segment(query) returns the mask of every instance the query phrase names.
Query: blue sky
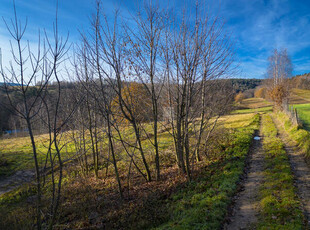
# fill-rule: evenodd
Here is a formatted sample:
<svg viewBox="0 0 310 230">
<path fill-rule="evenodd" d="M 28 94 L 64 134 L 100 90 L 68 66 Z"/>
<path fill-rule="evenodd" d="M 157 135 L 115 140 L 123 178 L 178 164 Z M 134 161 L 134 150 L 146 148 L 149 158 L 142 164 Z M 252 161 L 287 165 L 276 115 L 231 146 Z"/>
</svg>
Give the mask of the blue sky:
<svg viewBox="0 0 310 230">
<path fill-rule="evenodd" d="M 266 70 L 268 57 L 274 48 L 286 48 L 292 59 L 294 66 L 294 74 L 298 74 L 310 72 L 310 1 L 304 0 L 223 0 L 218 1 L 214 0 L 208 0 L 206 4 L 211 14 L 219 13 L 226 23 L 225 25 L 226 29 L 231 35 L 236 44 L 236 56 L 240 65 L 240 73 L 234 77 L 255 78 L 262 78 Z M 51 33 L 52 23 L 55 17 L 55 12 L 56 0 L 16 0 L 17 11 L 21 20 L 28 18 L 28 28 L 26 33 L 26 37 L 30 42 L 31 45 L 35 45 L 37 40 L 38 28 L 46 29 L 47 33 Z M 95 8 L 95 0 L 59 0 L 59 17 L 60 31 L 65 35 L 68 31 L 70 35 L 70 43 L 78 42 L 79 38 L 79 34 L 78 30 L 87 30 L 91 16 Z M 135 6 L 139 0 L 102 0 L 106 13 L 110 14 L 114 11 L 115 7 L 119 7 L 124 17 L 129 17 L 130 13 L 134 11 Z M 9 53 L 9 35 L 2 20 L 0 22 L 0 46 L 2 50 L 4 61 L 7 61 Z M 0 0 L 0 16 L 9 20 L 13 15 L 12 0 Z M 163 0 L 159 0 L 160 4 L 168 4 L 178 10 L 191 4 L 191 0 L 175 0 L 171 1 Z"/>
</svg>

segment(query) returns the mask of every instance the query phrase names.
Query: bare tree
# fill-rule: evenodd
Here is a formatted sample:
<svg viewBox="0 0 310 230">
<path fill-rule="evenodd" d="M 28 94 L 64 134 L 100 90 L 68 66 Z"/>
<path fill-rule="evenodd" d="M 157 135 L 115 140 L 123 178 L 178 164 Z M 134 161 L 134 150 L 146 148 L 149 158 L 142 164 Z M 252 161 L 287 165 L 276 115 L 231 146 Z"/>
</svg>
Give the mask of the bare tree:
<svg viewBox="0 0 310 230">
<path fill-rule="evenodd" d="M 149 140 L 154 147 L 155 157 L 156 179 L 160 180 L 160 158 L 159 153 L 158 132 L 159 112 L 160 106 L 159 101 L 164 81 L 162 67 L 162 55 L 160 55 L 160 49 L 163 33 L 166 26 L 166 21 L 167 13 L 159 7 L 159 3 L 154 3 L 151 1 L 144 2 L 141 8 L 133 18 L 136 25 L 134 30 L 127 26 L 126 29 L 126 36 L 129 41 L 129 47 L 127 47 L 129 55 L 129 61 L 132 71 L 131 75 L 136 77 L 138 81 L 142 83 L 146 89 L 151 102 L 152 110 L 152 119 L 148 120 L 153 124 L 153 140 Z"/>
<path fill-rule="evenodd" d="M 92 22 L 92 29 L 93 34 L 90 35 L 90 39 L 82 34 L 83 44 L 80 49 L 78 59 L 75 65 L 77 76 L 78 74 L 79 81 L 83 86 L 86 92 L 88 104 L 91 97 L 95 106 L 94 111 L 94 115 L 98 114 L 100 116 L 104 119 L 103 125 L 104 131 L 108 138 L 108 149 L 109 155 L 106 160 L 107 162 L 107 170 L 110 161 L 112 162 L 120 195 L 123 199 L 122 185 L 120 180 L 113 137 L 114 118 L 112 112 L 112 99 L 115 94 L 113 88 L 115 87 L 112 77 L 114 73 L 103 68 L 104 62 L 101 51 L 102 40 L 101 39 L 100 3 L 98 0 L 97 5 L 97 11 Z M 95 141 L 92 141 L 91 145 L 93 150 L 96 149 L 98 155 L 98 148 L 96 134 L 95 136 Z M 96 133 L 97 125 L 95 125 L 95 133 Z M 112 156 L 112 160 L 110 158 L 110 152 Z M 96 163 L 98 164 L 98 156 Z"/>
<path fill-rule="evenodd" d="M 233 50 L 230 42 L 223 29 L 223 24 L 216 18 L 210 18 L 205 12 L 201 12 L 199 4 L 196 4 L 195 11 L 195 16 L 193 20 L 184 13 L 180 25 L 166 31 L 165 38 L 165 43 L 163 47 L 163 52 L 165 55 L 165 63 L 166 67 L 168 100 L 171 113 L 171 119 L 172 134 L 175 142 L 176 156 L 178 164 L 182 171 L 187 173 L 188 178 L 190 181 L 190 166 L 191 150 L 190 141 L 193 129 L 198 122 L 199 128 L 195 150 L 197 160 L 200 160 L 199 151 L 202 135 L 206 128 L 212 116 L 220 116 L 224 112 L 216 113 L 212 113 L 208 110 L 214 109 L 210 105 L 207 100 L 213 98 L 208 95 L 216 95 L 209 86 L 218 79 L 227 75 L 232 68 L 233 58 Z M 217 118 L 214 122 L 216 125 Z"/>
<path fill-rule="evenodd" d="M 195 4 L 195 14 L 187 14 L 185 8 L 181 19 L 151 1 L 144 2 L 130 20 L 135 26 L 126 25 L 117 9 L 112 20 L 104 14 L 100 0 L 98 0 L 95 14 L 92 19 L 89 34 L 81 33 L 82 41 L 74 52 L 74 76 L 78 79 L 72 91 L 63 88 L 61 67 L 68 49 L 67 42 L 69 37 L 63 38 L 58 34 L 57 17 L 57 9 L 52 39 L 45 33 L 43 43 L 39 42 L 36 56 L 28 43 L 25 50 L 21 43 L 26 28 L 19 24 L 15 11 L 15 20 L 11 26 L 6 25 L 17 45 L 17 49 L 12 48 L 13 60 L 15 64 L 6 69 L 1 64 L 1 74 L 6 82 L 5 86 L 7 97 L 15 114 L 26 122 L 32 145 L 36 172 L 37 200 L 36 226 L 39 230 L 43 227 L 53 228 L 61 201 L 62 180 L 65 162 L 76 157 L 86 177 L 93 172 L 98 179 L 101 175 L 100 166 L 106 166 L 106 176 L 113 174 L 120 197 L 124 199 L 125 189 L 131 187 L 130 181 L 135 170 L 145 181 L 151 181 L 154 175 L 159 181 L 163 163 L 160 157 L 160 138 L 161 126 L 172 135 L 175 149 L 175 158 L 181 172 L 191 181 L 194 163 L 202 159 L 202 151 L 207 148 L 207 143 L 216 127 L 219 118 L 231 108 L 232 101 L 231 90 L 224 79 L 233 70 L 233 46 L 223 28 L 224 25 L 218 17 L 210 17 L 199 3 Z M 45 159 L 40 162 L 35 135 L 36 127 L 48 133 L 49 141 L 46 145 Z M 44 188 L 50 185 L 51 198 L 47 215 L 43 214 L 42 200 L 48 197 L 43 195 Z M 63 155 L 68 141 L 73 141 L 75 148 L 74 154 L 66 159 Z M 19 94 L 21 99 L 18 103 L 12 100 L 13 91 Z M 12 82 L 19 84 L 13 87 L 9 86 Z M 163 120 L 164 111 L 168 121 Z M 66 132 L 69 126 L 71 132 Z M 113 168 L 113 172 L 108 171 Z"/>
<path fill-rule="evenodd" d="M 287 79 L 292 76 L 292 72 L 293 68 L 291 60 L 288 54 L 286 49 L 280 50 L 275 49 L 272 54 L 268 59 L 268 65 L 267 74 L 268 82 L 270 82 L 270 84 L 268 84 L 268 89 L 270 98 L 275 102 L 275 106 L 282 109 L 282 105 L 289 95 L 289 85 Z"/>
<path fill-rule="evenodd" d="M 189 181 L 191 177 L 190 163 L 195 159 L 200 160 L 200 146 L 204 143 L 203 138 L 208 138 L 214 129 L 220 116 L 227 112 L 231 103 L 226 97 L 229 93 L 222 78 L 229 74 L 232 69 L 233 57 L 233 49 L 228 36 L 224 33 L 223 25 L 218 18 L 212 18 L 200 10 L 200 4 L 196 5 L 194 19 L 184 14 L 180 24 L 176 18 L 169 18 L 166 11 L 161 9 L 158 5 L 147 2 L 137 11 L 137 15 L 132 17 L 132 22 L 136 24 L 135 29 L 123 24 L 118 10 L 115 11 L 114 20 L 109 19 L 102 11 L 101 1 L 97 1 L 97 11 L 92 21 L 91 31 L 88 35 L 82 34 L 83 42 L 80 48 L 78 60 L 75 64 L 79 80 L 85 91 L 89 105 L 89 118 L 93 117 L 90 112 L 104 119 L 105 132 L 109 141 L 109 156 L 104 159 L 109 163 L 111 156 L 120 193 L 122 197 L 122 188 L 117 165 L 117 157 L 116 146 L 121 147 L 126 153 L 129 158 L 128 178 L 130 176 L 131 164 L 149 182 L 152 178 L 147 149 L 143 142 L 147 140 L 152 144 L 155 157 L 156 180 L 160 178 L 160 159 L 158 135 L 158 127 L 161 123 L 161 111 L 169 111 L 171 133 L 174 139 L 177 162 L 182 172 L 187 173 Z M 123 134 L 124 126 L 133 131 L 134 141 Z M 145 128 L 150 124 L 152 125 L 152 134 Z M 97 140 L 91 143 L 93 149 Z M 221 102 L 221 106 L 216 105 Z"/>
<path fill-rule="evenodd" d="M 115 11 L 115 16 L 113 23 L 109 22 L 105 15 L 103 13 L 103 20 L 100 20 L 101 10 L 99 1 L 98 4 L 98 13 L 94 24 L 95 28 L 96 42 L 93 44 L 97 51 L 93 57 L 98 67 L 98 72 L 111 88 L 116 96 L 118 100 L 117 104 L 123 116 L 130 124 L 134 131 L 137 145 L 133 147 L 139 151 L 147 176 L 147 180 L 151 181 L 151 174 L 142 143 L 141 130 L 139 121 L 136 116 L 133 105 L 131 104 L 132 100 L 126 100 L 123 94 L 124 92 L 124 88 L 129 86 L 126 80 L 128 80 L 128 72 L 126 72 L 126 66 L 128 65 L 128 61 L 126 57 L 125 47 L 126 43 L 123 32 L 119 30 L 118 20 L 119 16 L 119 12 Z"/>
<path fill-rule="evenodd" d="M 11 51 L 13 59 L 9 67 L 4 68 L 1 61 L 1 67 L 0 72 L 5 82 L 4 87 L 10 104 L 16 115 L 22 118 L 26 123 L 31 142 L 36 174 L 36 187 L 37 191 L 36 214 L 36 225 L 37 229 L 42 229 L 42 187 L 44 186 L 47 160 L 43 169 L 43 164 L 39 159 L 36 140 L 34 132 L 35 128 L 35 123 L 41 120 L 46 124 L 50 139 L 46 154 L 46 159 L 50 159 L 50 164 L 52 184 L 52 194 L 51 207 L 49 211 L 49 217 L 45 220 L 48 224 L 49 228 L 52 229 L 55 218 L 59 205 L 61 188 L 63 163 L 61 155 L 60 137 L 59 136 L 60 130 L 67 121 L 68 118 L 64 120 L 60 120 L 60 109 L 61 93 L 60 78 L 58 68 L 61 63 L 66 52 L 67 39 L 63 40 L 58 34 L 57 17 L 57 8 L 56 11 L 56 21 L 54 25 L 54 41 L 51 42 L 46 33 L 42 44 L 41 34 L 38 35 L 38 45 L 35 53 L 31 48 L 29 42 L 24 43 L 24 36 L 27 26 L 27 19 L 24 25 L 19 21 L 14 2 L 14 20 L 9 24 L 4 20 L 5 24 L 15 43 L 15 46 L 11 41 Z M 56 79 L 58 88 L 54 104 L 49 103 L 48 95 L 49 83 L 54 78 Z M 55 168 L 55 158 L 52 154 L 52 144 L 56 150 L 57 165 L 59 177 L 56 181 L 54 172 Z M 20 95 L 20 101 L 17 105 L 13 100 L 13 93 Z M 42 111 L 45 110 L 45 114 L 47 118 L 42 119 Z M 18 86 L 11 86 L 13 82 Z M 72 110 L 68 117 L 72 114 L 74 110 Z M 57 180 L 57 187 L 55 186 Z"/>
<path fill-rule="evenodd" d="M 11 106 L 15 113 L 26 121 L 32 147 L 36 174 L 37 198 L 37 214 L 36 218 L 37 224 L 37 228 L 41 230 L 41 180 L 40 167 L 38 159 L 37 147 L 33 131 L 33 119 L 37 114 L 42 105 L 40 101 L 40 95 L 44 94 L 51 73 L 46 76 L 40 73 L 42 63 L 46 56 L 47 51 L 45 50 L 42 52 L 40 43 L 41 39 L 39 33 L 39 38 L 37 52 L 36 54 L 32 52 L 29 43 L 25 46 L 22 42 L 27 26 L 27 19 L 24 25 L 21 24 L 18 19 L 16 9 L 14 3 L 14 19 L 10 25 L 5 21 L 6 26 L 16 45 L 15 48 L 11 42 L 11 51 L 14 63 L 11 62 L 10 67 L 6 67 L 7 73 L 5 70 L 1 61 L 1 74 L 5 82 L 4 87 Z M 14 105 L 11 92 L 13 91 L 18 92 L 22 98 L 22 107 L 20 108 Z M 35 95 L 30 95 L 31 85 L 36 82 L 39 75 L 41 82 L 37 87 Z M 10 83 L 17 83 L 19 86 L 10 87 Z M 30 65 L 31 69 L 26 72 L 27 65 Z M 39 103 L 39 107 L 35 106 Z"/>
<path fill-rule="evenodd" d="M 56 180 L 52 175 L 52 199 L 50 208 L 50 212 L 49 229 L 52 229 L 55 221 L 57 211 L 59 207 L 60 203 L 63 173 L 63 165 L 62 150 L 64 146 L 61 142 L 62 136 L 62 130 L 65 125 L 76 110 L 76 103 L 72 103 L 72 107 L 66 115 L 62 114 L 62 110 L 61 103 L 64 98 L 66 98 L 61 87 L 61 75 L 60 66 L 63 62 L 68 50 L 67 42 L 68 42 L 69 35 L 63 38 L 59 35 L 58 28 L 58 4 L 57 2 L 56 11 L 56 20 L 53 26 L 53 40 L 49 39 L 47 33 L 45 33 L 46 40 L 49 48 L 49 54 L 50 58 L 45 62 L 49 61 L 49 67 L 46 72 L 42 73 L 47 77 L 54 78 L 56 81 L 57 86 L 56 95 L 53 99 L 53 103 L 48 105 L 45 99 L 45 97 L 41 97 L 48 115 L 48 124 L 50 136 L 50 145 L 54 144 L 53 145 L 55 150 L 55 157 L 50 156 L 50 159 L 52 174 L 53 175 L 55 164 L 54 159 L 57 158 L 58 180 Z M 51 72 L 51 75 L 48 75 L 49 68 Z"/>
</svg>

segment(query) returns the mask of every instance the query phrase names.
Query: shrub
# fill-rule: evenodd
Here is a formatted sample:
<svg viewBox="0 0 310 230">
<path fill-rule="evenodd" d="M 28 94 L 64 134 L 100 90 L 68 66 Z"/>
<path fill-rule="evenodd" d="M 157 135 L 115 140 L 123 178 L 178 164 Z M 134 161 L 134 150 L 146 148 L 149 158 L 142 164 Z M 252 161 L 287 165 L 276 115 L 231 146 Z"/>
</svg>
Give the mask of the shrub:
<svg viewBox="0 0 310 230">
<path fill-rule="evenodd" d="M 264 87 L 256 89 L 254 93 L 254 97 L 259 98 L 265 98 L 265 100 L 267 96 L 266 89 L 267 88 L 262 88 Z"/>
<path fill-rule="evenodd" d="M 288 96 L 288 91 L 284 85 L 280 85 L 276 86 L 269 91 L 268 94 L 272 101 L 274 101 L 276 107 L 281 108 L 284 101 Z"/>
<path fill-rule="evenodd" d="M 235 101 L 239 103 L 240 103 L 245 99 L 245 95 L 241 92 L 239 92 L 235 97 Z"/>
</svg>

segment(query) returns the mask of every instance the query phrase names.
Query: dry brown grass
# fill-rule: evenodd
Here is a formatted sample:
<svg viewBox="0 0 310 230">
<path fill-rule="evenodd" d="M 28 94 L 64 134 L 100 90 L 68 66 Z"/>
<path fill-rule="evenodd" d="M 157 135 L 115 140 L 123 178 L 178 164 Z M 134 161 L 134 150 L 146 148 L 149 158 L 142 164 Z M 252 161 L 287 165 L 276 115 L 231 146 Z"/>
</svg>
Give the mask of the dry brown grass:
<svg viewBox="0 0 310 230">
<path fill-rule="evenodd" d="M 289 97 L 289 103 L 292 104 L 305 104 L 310 103 L 310 90 L 296 89 L 292 89 L 291 93 Z"/>
<path fill-rule="evenodd" d="M 272 105 L 272 103 L 265 100 L 266 99 L 260 98 L 249 98 L 244 100 L 243 100 L 239 107 L 242 108 L 246 108 L 244 109 L 248 108 L 251 109 L 258 108 L 267 107 Z"/>
<path fill-rule="evenodd" d="M 183 187 L 187 182 L 186 177 L 180 173 L 178 167 L 167 167 L 162 169 L 162 177 L 160 181 L 145 182 L 135 171 L 128 186 L 126 174 L 121 176 L 124 185 L 124 200 L 121 200 L 117 191 L 117 187 L 113 176 L 110 176 L 106 179 L 96 179 L 93 177 L 76 177 L 75 181 L 65 186 L 63 192 L 61 211 L 62 214 L 60 218 L 61 221 L 55 229 L 75 229 L 80 228 L 85 229 L 102 228 L 103 226 L 107 229 L 130 229 L 129 226 L 135 226 L 139 229 L 143 229 L 151 224 L 152 225 L 159 223 L 168 218 L 165 201 L 170 195 Z M 199 177 L 200 170 L 208 165 L 205 161 L 195 165 L 193 172 L 193 178 Z M 130 189 L 127 188 L 130 184 Z"/>
</svg>

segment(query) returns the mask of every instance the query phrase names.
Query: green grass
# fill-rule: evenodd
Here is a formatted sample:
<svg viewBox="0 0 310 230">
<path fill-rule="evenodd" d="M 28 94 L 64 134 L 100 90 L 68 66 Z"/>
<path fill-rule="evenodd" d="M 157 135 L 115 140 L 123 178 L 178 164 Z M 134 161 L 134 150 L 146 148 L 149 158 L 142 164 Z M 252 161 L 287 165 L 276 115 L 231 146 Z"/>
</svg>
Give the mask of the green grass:
<svg viewBox="0 0 310 230">
<path fill-rule="evenodd" d="M 292 124 L 289 118 L 286 114 L 282 113 L 276 113 L 277 117 L 284 126 L 285 131 L 289 134 L 290 138 L 294 140 L 298 145 L 298 146 L 302 151 L 309 165 L 310 153 L 310 134 L 308 131 L 297 126 Z"/>
<path fill-rule="evenodd" d="M 34 163 L 32 147 L 29 137 L 21 137 L 19 138 L 0 139 L 0 177 L 5 177 L 11 175 L 20 170 L 30 170 L 34 169 Z M 37 149 L 39 165 L 43 166 L 46 158 L 48 139 L 48 135 L 44 134 L 42 135 L 36 135 L 35 138 Z M 75 155 L 76 151 L 75 145 L 71 138 L 71 132 L 65 133 L 61 144 L 65 144 L 67 146 L 62 151 L 62 156 L 63 160 Z M 158 134 L 159 146 L 159 150 L 163 152 L 172 146 L 173 140 L 171 135 L 166 131 Z M 142 142 L 147 159 L 151 161 L 153 160 L 153 147 L 149 140 L 148 141 L 144 132 L 142 134 Z M 121 133 L 126 141 L 134 145 L 135 135 L 132 127 L 121 128 Z M 118 160 L 122 160 L 126 161 L 128 157 L 125 151 L 123 150 L 118 155 Z M 149 124 L 144 124 L 145 131 L 151 134 L 152 132 L 152 126 Z M 87 143 L 85 148 L 90 148 L 91 143 L 89 134 L 86 134 Z M 88 150 L 88 155 L 90 158 L 89 163 L 92 163 L 91 153 Z M 103 139 L 102 143 L 107 142 L 107 139 L 100 134 Z M 107 152 L 107 145 L 102 147 Z M 160 126 L 159 129 L 164 128 Z M 131 150 L 133 148 L 127 148 Z"/>
<path fill-rule="evenodd" d="M 255 114 L 256 113 L 248 113 L 246 114 L 241 114 L 229 115 L 221 117 L 218 122 L 218 126 L 221 126 L 227 129 L 234 129 L 242 127 L 247 127 L 252 124 L 252 119 Z"/>
<path fill-rule="evenodd" d="M 241 122 L 238 129 L 231 129 L 231 139 L 229 143 L 226 143 L 225 149 L 222 153 L 222 158 L 210 164 L 199 178 L 172 196 L 169 200 L 167 204 L 169 208 L 169 221 L 154 229 L 219 229 L 227 213 L 227 209 L 231 202 L 231 197 L 235 194 L 237 187 L 237 183 L 242 175 L 245 164 L 245 160 L 251 143 L 254 132 L 258 128 L 259 116 L 253 114 L 247 127 L 241 128 L 243 123 Z"/>
<path fill-rule="evenodd" d="M 3 165 L 0 165 L 0 176 L 6 176 L 10 175 L 19 170 L 33 169 L 34 167 L 33 153 L 29 137 L 22 137 L 20 138 L 16 138 L 4 139 L 0 140 L 1 152 L 0 159 L 4 162 Z M 47 135 L 42 135 L 37 137 L 38 151 L 38 158 L 41 165 L 44 161 L 45 154 L 43 153 L 45 148 L 43 143 L 47 143 Z"/>
<path fill-rule="evenodd" d="M 29 136 L 25 137 L 12 138 L 4 139 L 0 139 L 1 152 L 0 155 L 0 177 L 5 177 L 9 176 L 13 174 L 17 171 L 24 170 L 34 170 L 35 166 L 34 161 L 33 151 Z M 43 134 L 37 135 L 35 137 L 38 162 L 40 167 L 43 167 L 46 159 L 49 139 L 47 134 Z M 74 144 L 70 137 L 70 133 L 64 133 L 62 138 L 59 143 L 60 147 L 66 146 L 61 150 L 62 159 L 65 160 L 75 155 L 76 151 Z M 52 153 L 55 154 L 54 146 L 52 146 Z M 57 157 L 55 161 L 57 164 Z"/>
<path fill-rule="evenodd" d="M 225 116 L 220 125 L 221 129 L 225 129 L 228 137 L 217 149 L 217 158 L 209 162 L 196 179 L 168 197 L 156 201 L 156 205 L 160 204 L 159 209 L 164 206 L 163 210 L 167 210 L 161 225 L 156 229 L 216 229 L 220 227 L 225 217 L 228 207 L 231 203 L 231 198 L 236 192 L 237 184 L 245 166 L 245 161 L 255 128 L 258 129 L 259 116 L 252 113 L 250 114 L 245 114 Z M 0 218 L 13 229 L 19 229 L 19 226 L 28 226 L 32 224 L 31 218 L 33 210 L 27 200 L 35 194 L 35 190 L 30 186 L 23 186 L 0 197 Z M 19 139 L 1 140 L 0 143 L 4 145 L 6 159 L 16 160 L 17 164 L 19 159 L 15 153 L 19 152 L 21 156 L 29 154 L 29 156 L 18 169 L 31 167 L 31 149 L 27 146 L 29 143 L 28 137 L 24 139 Z M 168 132 L 164 132 L 159 135 L 161 157 L 162 161 L 174 164 L 173 149 L 173 144 L 172 139 Z M 136 219 L 132 217 L 135 221 L 135 226 L 144 226 L 153 227 L 154 223 L 144 219 Z M 67 212 L 74 207 L 69 204 L 75 202 L 74 197 L 67 196 L 68 207 L 63 207 Z M 152 147 L 147 139 L 143 143 L 147 152 Z M 75 179 L 65 175 L 64 182 L 70 184 Z M 44 153 L 44 136 L 40 136 L 42 142 L 38 142 L 42 148 L 42 153 Z M 83 208 L 78 208 L 80 211 L 74 210 L 78 214 L 83 213 Z M 119 163 L 123 162 L 124 159 L 120 159 Z M 148 156 L 152 156 L 150 151 Z M 101 192 L 105 191 L 103 187 Z M 143 211 L 147 212 L 147 208 Z"/>
<path fill-rule="evenodd" d="M 309 131 L 310 131 L 310 104 L 300 104 L 296 105 L 293 105 L 293 108 L 296 108 L 297 110 L 298 115 L 302 122 L 303 126 L 303 127 Z"/>
<path fill-rule="evenodd" d="M 282 142 L 277 136 L 277 130 L 269 114 L 267 114 L 262 116 L 262 132 L 264 136 L 263 145 L 265 160 L 264 181 L 261 187 L 260 192 L 261 199 L 260 202 L 261 209 L 260 218 L 258 225 L 258 229 L 303 229 L 304 216 L 300 208 L 300 202 L 296 196 L 295 189 L 293 182 L 293 177 L 288 158 Z"/>
</svg>

